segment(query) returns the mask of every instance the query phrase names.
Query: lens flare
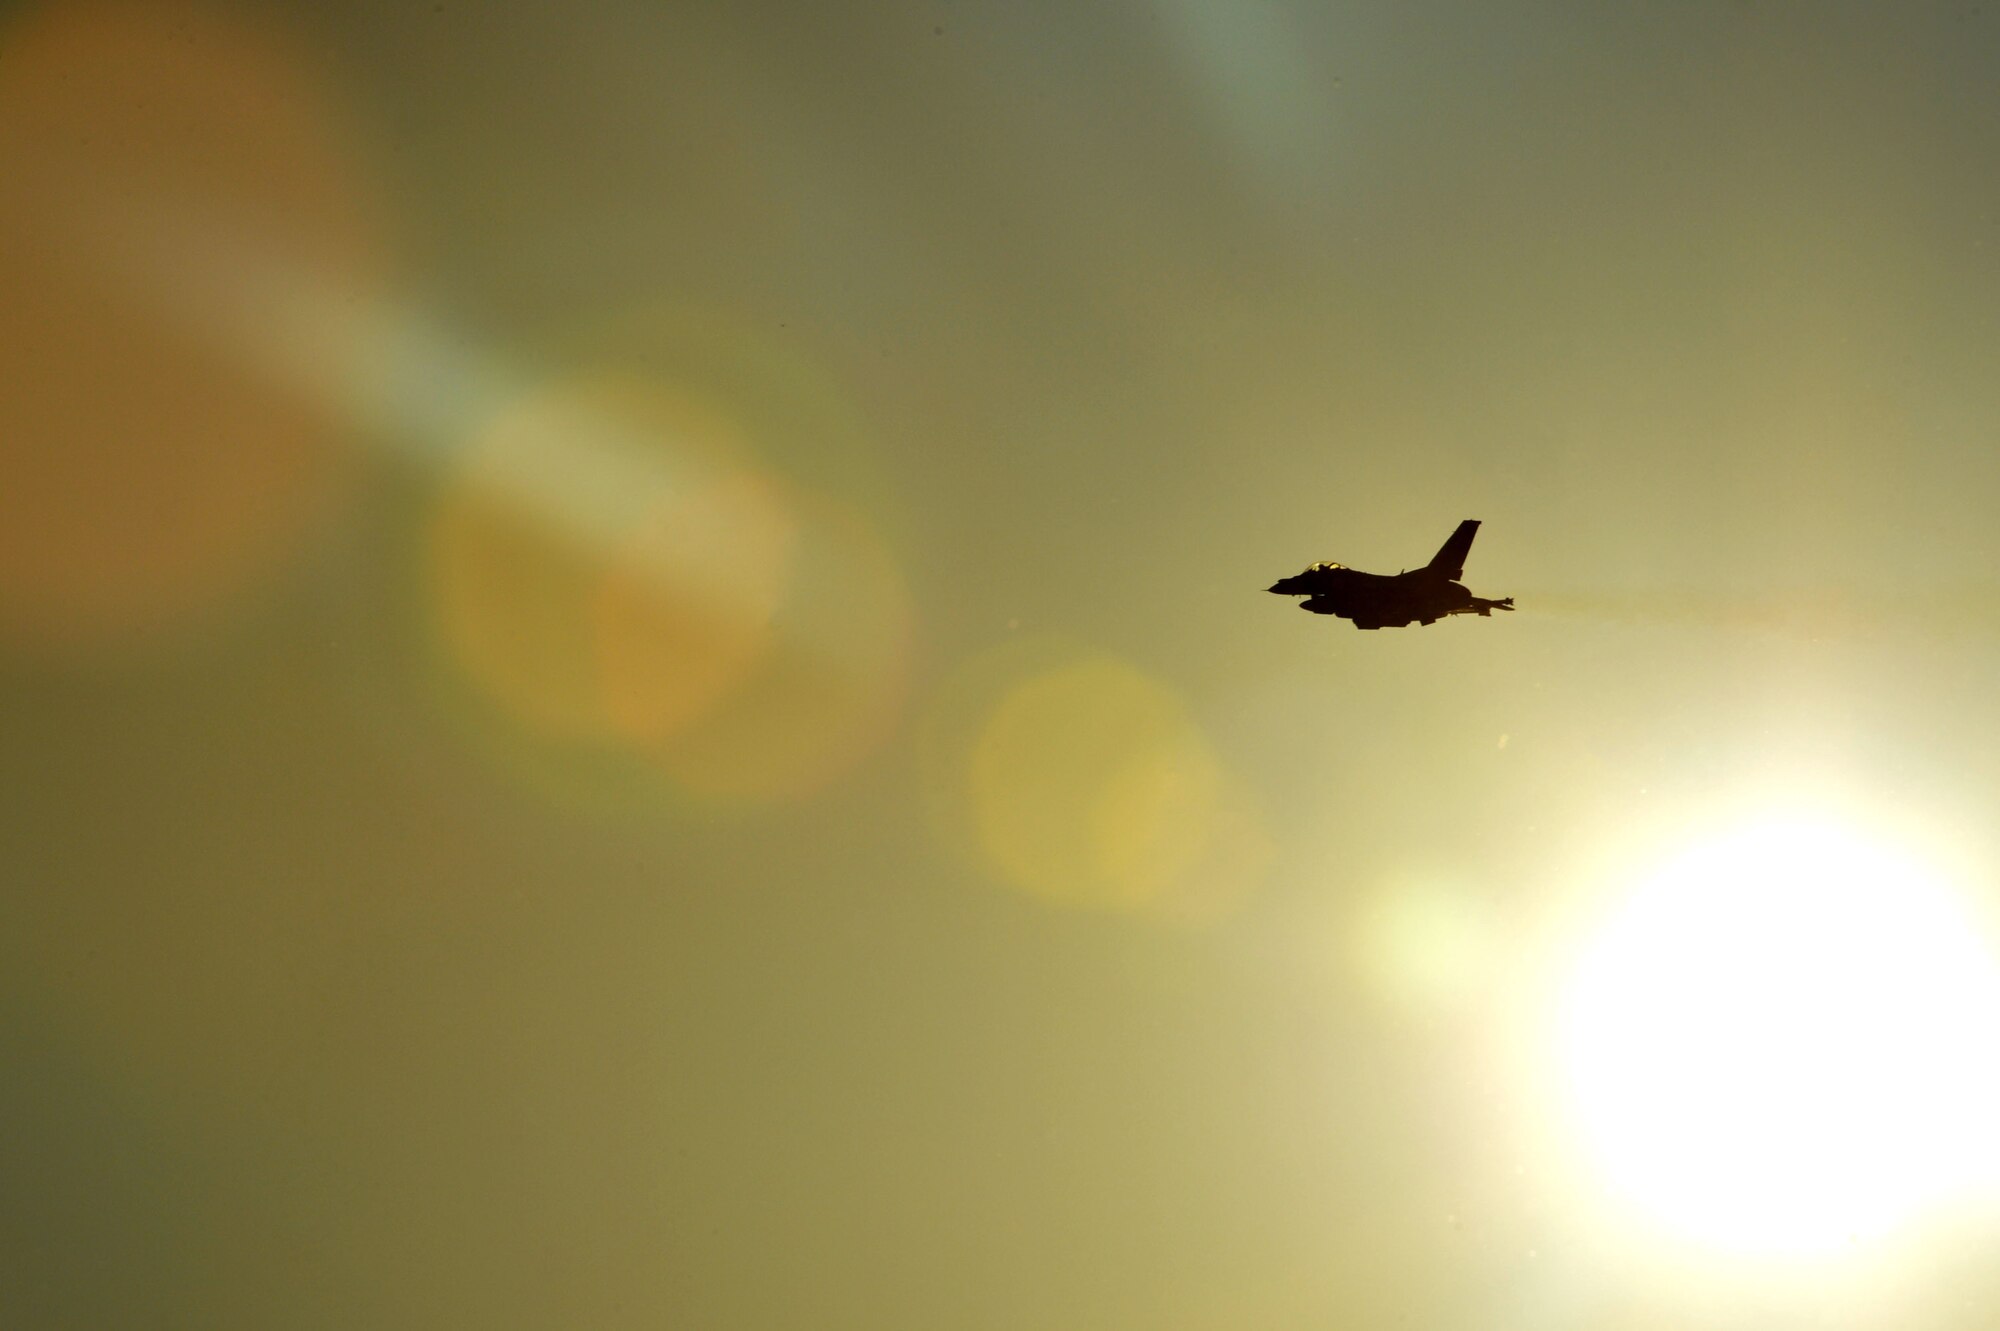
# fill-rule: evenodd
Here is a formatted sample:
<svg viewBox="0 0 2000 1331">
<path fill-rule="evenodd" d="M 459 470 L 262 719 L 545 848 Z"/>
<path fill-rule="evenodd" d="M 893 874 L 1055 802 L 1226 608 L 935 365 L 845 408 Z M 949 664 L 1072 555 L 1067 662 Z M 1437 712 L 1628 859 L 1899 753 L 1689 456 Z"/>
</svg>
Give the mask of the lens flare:
<svg viewBox="0 0 2000 1331">
<path fill-rule="evenodd" d="M 684 791 L 706 798 L 728 802 L 795 798 L 819 791 L 881 744 L 891 729 L 904 697 L 915 632 L 915 607 L 896 558 L 860 509 L 808 490 L 790 496 L 796 535 L 791 579 L 770 620 L 766 646 L 740 684 L 696 725 L 686 727 L 653 750 L 653 759 Z"/>
<path fill-rule="evenodd" d="M 1561 1060 L 1581 1137 L 1612 1189 L 1667 1230 L 1706 1246 L 1748 1254 L 1811 1258 L 1885 1236 L 1993 1177 L 1991 1127 L 2000 1096 L 1990 1052 L 2000 1029 L 2000 966 L 1967 901 L 1921 858 L 1830 816 L 1786 815 L 1757 821 L 1695 846 L 1640 883 L 1598 926 L 1570 972 L 1559 1024 Z"/>
<path fill-rule="evenodd" d="M 1348 934 L 1358 975 L 1372 992 L 1391 1005 L 1425 1013 L 1451 1008 L 1470 996 L 1491 971 L 1495 925 L 1490 907 L 1481 897 L 1447 874 L 1406 872 L 1395 875 L 1359 903 Z"/>
<path fill-rule="evenodd" d="M 740 430 L 727 414 L 698 397 L 614 374 L 579 376 L 526 395 L 498 413 L 460 460 L 431 529 L 430 577 L 445 641 L 466 672 L 512 716 L 552 737 L 586 740 L 658 739 L 692 722 L 742 679 L 765 645 L 771 618 L 789 580 L 792 534 L 781 496 L 754 461 Z"/>
<path fill-rule="evenodd" d="M 344 404 L 300 392 L 202 334 L 199 315 L 176 305 L 178 276 L 144 273 L 147 255 L 185 240 L 172 219 L 198 214 L 216 225 L 199 243 L 214 249 L 224 234 L 246 232 L 319 274 L 344 301 L 368 300 L 379 269 L 370 210 L 329 102 L 283 44 L 213 15 L 173 4 L 56 5 L 14 20 L 0 37 L 0 362 L 8 366 L 0 428 L 0 636 L 29 650 L 67 652 L 140 641 L 223 603 L 275 569 L 331 509 L 347 459 Z M 327 374 L 360 371 L 359 324 L 342 323 L 314 345 Z M 228 263 L 204 253 L 202 269 L 227 276 Z"/>
<path fill-rule="evenodd" d="M 773 623 L 791 579 L 796 522 L 780 484 L 766 473 L 723 469 L 658 499 L 611 562 L 594 602 L 594 628 L 606 703 L 613 727 L 624 736 L 657 743 L 690 727 L 741 686 L 772 645 Z"/>
<path fill-rule="evenodd" d="M 794 797 L 816 790 L 879 742 L 900 701 L 914 623 L 913 607 L 895 559 L 858 509 L 786 483 L 754 456 L 747 434 L 730 414 L 698 395 L 608 372 L 585 376 L 530 395 L 498 415 L 463 458 L 431 528 L 430 582 L 444 643 L 459 666 L 510 718 L 546 738 L 624 752 L 691 795 L 727 801 Z"/>
<path fill-rule="evenodd" d="M 1004 880 L 1030 893 L 1066 905 L 1149 913 L 1190 920 L 1208 919 L 1234 906 L 1262 875 L 1269 851 L 1254 810 L 1172 690 L 1121 660 L 1098 656 L 1050 668 L 1016 682 L 987 714 L 971 746 L 969 780 L 970 820 L 980 853 Z"/>
</svg>

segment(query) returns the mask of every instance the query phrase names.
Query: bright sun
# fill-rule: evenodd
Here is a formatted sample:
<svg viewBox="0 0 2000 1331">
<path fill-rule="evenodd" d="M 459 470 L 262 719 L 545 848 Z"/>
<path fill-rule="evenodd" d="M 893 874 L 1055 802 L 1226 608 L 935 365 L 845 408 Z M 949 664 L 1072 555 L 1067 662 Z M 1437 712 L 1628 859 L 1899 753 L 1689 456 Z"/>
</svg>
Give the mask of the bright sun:
<svg viewBox="0 0 2000 1331">
<path fill-rule="evenodd" d="M 1614 1191 L 1659 1224 L 1689 1240 L 1741 1253 L 1805 1258 L 1881 1236 L 1990 1175 L 1996 1106 L 1995 1041 L 2000 1035 L 2000 972 L 1965 899 L 1921 859 L 1830 816 L 1782 816 L 1755 821 L 1687 850 L 1641 881 L 1590 937 L 1568 980 L 1559 1017 L 1560 1055 L 1581 1138 Z"/>
</svg>

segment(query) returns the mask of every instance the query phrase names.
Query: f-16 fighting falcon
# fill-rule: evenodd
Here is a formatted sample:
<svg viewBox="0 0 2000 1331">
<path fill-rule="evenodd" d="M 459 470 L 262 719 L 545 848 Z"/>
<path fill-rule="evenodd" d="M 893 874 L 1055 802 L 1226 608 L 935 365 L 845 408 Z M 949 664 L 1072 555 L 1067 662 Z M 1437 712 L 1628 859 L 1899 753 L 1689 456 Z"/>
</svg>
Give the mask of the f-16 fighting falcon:
<svg viewBox="0 0 2000 1331">
<path fill-rule="evenodd" d="M 1270 593 L 1306 597 L 1300 608 L 1319 614 L 1334 615 L 1352 621 L 1358 630 L 1433 624 L 1439 618 L 1461 614 L 1489 616 L 1494 609 L 1512 611 L 1513 597 L 1491 600 L 1473 596 L 1461 582 L 1464 564 L 1480 523 L 1476 520 L 1462 521 L 1427 566 L 1390 575 L 1365 573 L 1334 563 L 1318 563 L 1295 575 L 1281 579 L 1269 588 Z"/>
</svg>

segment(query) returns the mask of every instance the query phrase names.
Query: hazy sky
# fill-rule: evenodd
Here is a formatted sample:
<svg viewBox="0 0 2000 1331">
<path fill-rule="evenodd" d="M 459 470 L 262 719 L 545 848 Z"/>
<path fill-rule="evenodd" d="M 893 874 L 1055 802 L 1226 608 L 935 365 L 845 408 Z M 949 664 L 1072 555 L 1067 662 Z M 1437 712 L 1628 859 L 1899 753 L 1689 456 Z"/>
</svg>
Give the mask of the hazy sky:
<svg viewBox="0 0 2000 1331">
<path fill-rule="evenodd" d="M 1558 938 L 1635 866 L 1764 801 L 1805 797 L 1931 839 L 1975 902 L 2000 903 L 2000 522 L 2000 11 L 1969 3 L 1008 3 L 703 5 L 621 3 L 87 3 L 0 9 L 0 1320 L 16 1327 L 1182 1330 L 1988 1326 L 1999 1300 L 1986 1221 L 1797 1276 L 1688 1254 L 1598 1204 L 1535 1050 Z M 1415 567 L 1467 516 L 1485 521 L 1465 580 L 1520 613 L 1363 635 L 1261 591 L 1314 560 Z"/>
</svg>

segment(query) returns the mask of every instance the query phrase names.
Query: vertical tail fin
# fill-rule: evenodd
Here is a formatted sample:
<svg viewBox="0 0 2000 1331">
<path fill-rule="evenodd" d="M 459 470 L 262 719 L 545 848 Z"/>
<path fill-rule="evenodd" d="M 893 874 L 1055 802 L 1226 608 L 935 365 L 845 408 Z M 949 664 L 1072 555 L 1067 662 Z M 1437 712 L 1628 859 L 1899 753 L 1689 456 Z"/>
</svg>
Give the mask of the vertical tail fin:
<svg viewBox="0 0 2000 1331">
<path fill-rule="evenodd" d="M 1426 567 L 1430 571 L 1436 573 L 1449 580 L 1456 581 L 1462 578 L 1465 562 L 1480 523 L 1478 520 L 1465 520 L 1460 523 Z"/>
</svg>

